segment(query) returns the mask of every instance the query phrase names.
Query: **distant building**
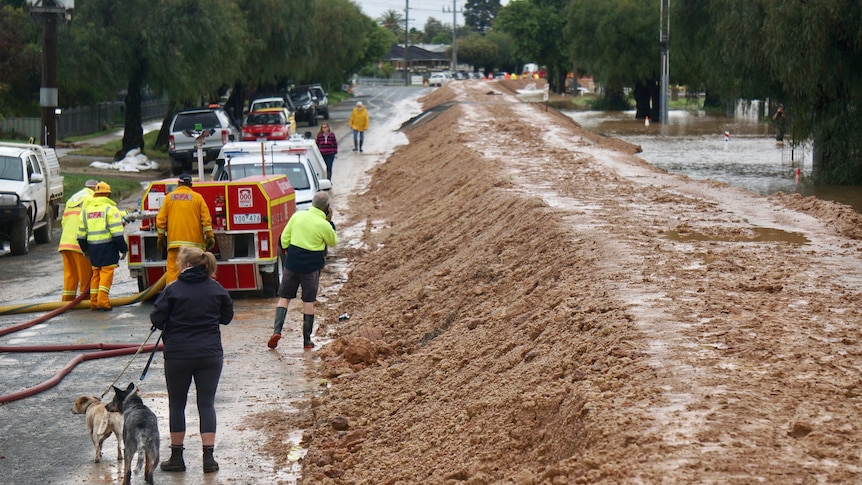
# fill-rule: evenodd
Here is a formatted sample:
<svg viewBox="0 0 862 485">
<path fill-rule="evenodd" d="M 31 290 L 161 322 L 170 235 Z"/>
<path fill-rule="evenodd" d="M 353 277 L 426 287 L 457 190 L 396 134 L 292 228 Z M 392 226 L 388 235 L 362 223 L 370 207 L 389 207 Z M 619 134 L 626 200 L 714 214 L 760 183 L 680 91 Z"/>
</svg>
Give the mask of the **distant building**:
<svg viewBox="0 0 862 485">
<path fill-rule="evenodd" d="M 415 45 L 410 45 L 407 52 L 408 55 L 406 61 L 409 65 L 409 71 L 413 73 L 423 73 L 431 71 L 445 70 L 449 69 L 452 60 L 446 55 L 447 45 L 422 45 L 430 49 L 428 49 Z M 393 46 L 387 54 L 383 56 L 382 61 L 391 63 L 397 73 L 403 76 L 405 65 L 405 51 L 403 45 L 399 44 Z"/>
</svg>

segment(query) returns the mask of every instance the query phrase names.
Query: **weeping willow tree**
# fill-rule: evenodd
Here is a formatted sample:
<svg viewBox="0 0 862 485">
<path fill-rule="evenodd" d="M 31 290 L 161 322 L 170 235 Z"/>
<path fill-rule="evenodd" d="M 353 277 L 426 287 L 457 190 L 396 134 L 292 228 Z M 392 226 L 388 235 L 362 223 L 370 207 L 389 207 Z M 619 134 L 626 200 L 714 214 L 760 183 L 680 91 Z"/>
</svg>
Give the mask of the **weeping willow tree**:
<svg viewBox="0 0 862 485">
<path fill-rule="evenodd" d="M 724 79 L 722 89 L 728 94 L 735 94 L 742 98 L 767 97 L 783 102 L 791 120 L 792 135 L 795 140 L 812 140 L 814 147 L 814 177 L 818 182 L 840 184 L 862 184 L 862 113 L 859 108 L 862 101 L 862 10 L 859 2 L 788 0 L 780 2 L 769 0 L 690 0 L 682 3 L 701 7 L 702 15 L 698 18 L 711 43 L 701 47 L 716 61 L 703 67 L 712 79 Z"/>
</svg>

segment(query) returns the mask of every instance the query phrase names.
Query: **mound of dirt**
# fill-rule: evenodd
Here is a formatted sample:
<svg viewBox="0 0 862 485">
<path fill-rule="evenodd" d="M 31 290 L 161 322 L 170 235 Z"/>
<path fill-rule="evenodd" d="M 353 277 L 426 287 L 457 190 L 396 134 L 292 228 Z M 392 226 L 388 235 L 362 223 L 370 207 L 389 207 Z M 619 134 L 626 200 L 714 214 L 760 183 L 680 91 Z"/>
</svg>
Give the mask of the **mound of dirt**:
<svg viewBox="0 0 862 485">
<path fill-rule="evenodd" d="M 460 83 L 435 90 L 424 100 L 426 110 L 449 102 L 453 106 L 407 131 L 410 141 L 374 170 L 370 188 L 350 202 L 351 222 L 365 228 L 362 249 L 335 249 L 352 260 L 351 277 L 325 308 L 329 317 L 349 312 L 351 319 L 328 326 L 335 341 L 320 351 L 320 373 L 331 387 L 311 404 L 302 484 L 506 483 L 510 484 L 629 483 L 847 483 L 857 480 L 862 431 L 856 424 L 862 399 L 859 292 L 860 243 L 830 226 L 846 216 L 842 210 L 797 210 L 799 201 L 761 197 L 722 185 L 668 174 L 633 156 L 638 147 L 590 133 L 551 109 L 520 102 L 496 83 Z M 798 239 L 739 237 L 768 230 Z"/>
</svg>

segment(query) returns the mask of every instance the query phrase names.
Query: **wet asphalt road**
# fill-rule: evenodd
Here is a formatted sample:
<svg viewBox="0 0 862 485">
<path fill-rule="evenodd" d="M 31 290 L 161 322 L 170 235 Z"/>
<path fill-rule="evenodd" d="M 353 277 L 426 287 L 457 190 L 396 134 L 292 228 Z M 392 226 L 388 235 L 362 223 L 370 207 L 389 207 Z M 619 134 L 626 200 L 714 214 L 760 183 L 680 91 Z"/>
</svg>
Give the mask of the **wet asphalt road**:
<svg viewBox="0 0 862 485">
<path fill-rule="evenodd" d="M 306 400 L 319 391 L 318 382 L 309 379 L 306 372 L 314 367 L 315 353 L 301 349 L 299 306 L 292 304 L 289 322 L 295 323 L 275 352 L 264 347 L 271 330 L 276 300 L 248 294 L 235 296 L 236 319 L 222 330 L 225 364 L 217 396 L 218 428 L 215 456 L 221 468 L 217 474 L 202 474 L 197 414 L 191 389 L 187 411 L 186 462 L 189 470 L 178 474 L 155 472 L 156 483 L 185 484 L 296 483 L 301 465 L 279 466 L 273 457 L 259 453 L 265 437 L 253 429 L 254 414 L 269 411 L 295 413 L 294 403 Z M 116 443 L 112 436 L 104 444 L 101 464 L 93 464 L 93 448 L 86 430 L 84 416 L 71 413 L 72 402 L 80 395 L 112 397 L 109 387 L 116 379 L 118 387 L 140 382 L 142 397 L 159 418 L 162 460 L 169 454 L 167 399 L 161 354 L 157 354 L 143 382 L 139 380 L 149 355 L 123 356 L 81 362 L 49 389 L 0 406 L 0 484 L 43 484 L 120 483 L 123 463 L 117 461 Z M 332 197 L 336 223 L 347 214 L 349 196 L 362 192 L 370 178 L 366 170 L 385 159 L 403 137 L 392 131 L 416 113 L 399 103 L 427 92 L 424 88 L 358 88 L 355 99 L 332 108 L 331 121 L 342 147 L 335 164 Z M 92 343 L 123 343 L 137 347 L 149 336 L 151 304 L 145 302 L 116 308 L 111 312 L 72 311 L 0 338 L 0 346 L 62 346 Z M 25 303 L 58 303 L 62 282 L 62 261 L 56 250 L 57 230 L 54 244 L 34 245 L 29 256 L 0 256 L 0 310 Z M 0 352 L 0 397 L 22 391 L 53 378 L 78 355 L 92 350 Z M 364 154 L 350 153 L 352 142 L 345 122 L 356 99 L 363 100 L 372 116 Z M 337 290 L 346 278 L 347 262 L 335 259 L 328 264 L 319 306 L 336 297 Z M 137 285 L 122 262 L 112 286 L 112 298 L 137 294 Z M 25 313 L 0 316 L 0 330 L 25 322 L 42 314 Z M 362 231 L 339 226 L 340 244 L 357 245 Z M 283 440 L 298 443 L 302 430 L 297 430 Z M 133 483 L 144 483 L 139 475 L 133 475 Z M 318 343 L 326 343 L 325 336 L 316 336 Z M 158 334 L 154 332 L 148 343 L 154 343 Z"/>
</svg>

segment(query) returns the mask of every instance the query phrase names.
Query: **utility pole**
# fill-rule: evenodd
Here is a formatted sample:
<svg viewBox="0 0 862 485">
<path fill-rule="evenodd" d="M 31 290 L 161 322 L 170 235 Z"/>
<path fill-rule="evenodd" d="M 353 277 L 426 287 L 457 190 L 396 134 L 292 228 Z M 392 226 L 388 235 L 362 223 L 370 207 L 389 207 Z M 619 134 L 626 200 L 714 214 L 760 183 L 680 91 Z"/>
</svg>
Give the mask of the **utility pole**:
<svg viewBox="0 0 862 485">
<path fill-rule="evenodd" d="M 26 0 L 31 16 L 42 24 L 42 71 L 40 95 L 41 120 L 42 124 L 40 138 L 41 144 L 54 148 L 56 147 L 57 133 L 58 100 L 57 79 L 57 38 L 58 24 L 71 19 L 71 13 L 74 8 L 74 0 Z"/>
<path fill-rule="evenodd" d="M 405 35 L 404 58 L 405 80 L 405 86 L 410 86 L 409 63 L 409 26 L 408 28 L 409 20 L 409 0 L 405 0 Z"/>
<path fill-rule="evenodd" d="M 660 19 L 660 31 L 661 69 L 660 118 L 662 124 L 668 124 L 669 75 L 669 34 L 670 12 L 669 4 L 671 0 L 661 0 Z"/>
<path fill-rule="evenodd" d="M 452 11 L 453 17 L 452 52 L 452 61 L 451 69 L 453 72 L 457 71 L 457 63 L 458 65 L 457 56 L 457 13 L 463 13 L 464 10 L 458 11 L 456 5 L 456 0 L 453 0 L 453 4 Z M 447 9 L 444 7 L 442 12 L 446 13 Z"/>
</svg>

